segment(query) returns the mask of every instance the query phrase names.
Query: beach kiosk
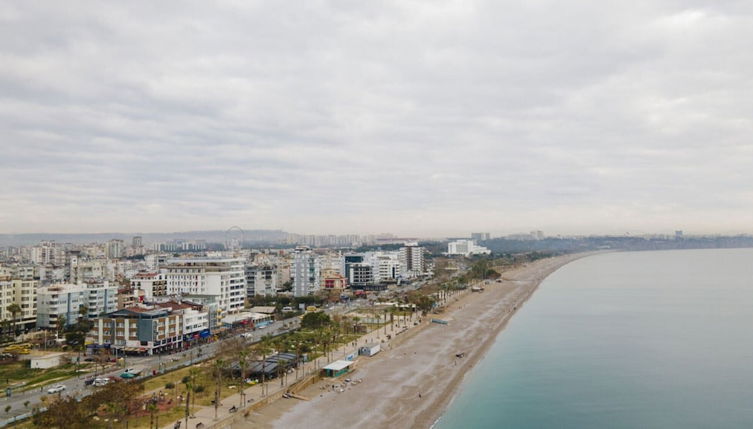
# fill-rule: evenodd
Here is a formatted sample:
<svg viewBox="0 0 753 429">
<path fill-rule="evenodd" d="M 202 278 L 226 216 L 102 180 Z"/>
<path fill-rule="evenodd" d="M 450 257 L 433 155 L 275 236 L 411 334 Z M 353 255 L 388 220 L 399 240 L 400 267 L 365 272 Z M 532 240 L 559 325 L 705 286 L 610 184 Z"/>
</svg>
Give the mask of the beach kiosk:
<svg viewBox="0 0 753 429">
<path fill-rule="evenodd" d="M 345 374 L 349 372 L 351 366 L 354 362 L 352 361 L 338 360 L 324 367 L 323 368 L 324 375 L 328 377 L 338 377 Z"/>
</svg>

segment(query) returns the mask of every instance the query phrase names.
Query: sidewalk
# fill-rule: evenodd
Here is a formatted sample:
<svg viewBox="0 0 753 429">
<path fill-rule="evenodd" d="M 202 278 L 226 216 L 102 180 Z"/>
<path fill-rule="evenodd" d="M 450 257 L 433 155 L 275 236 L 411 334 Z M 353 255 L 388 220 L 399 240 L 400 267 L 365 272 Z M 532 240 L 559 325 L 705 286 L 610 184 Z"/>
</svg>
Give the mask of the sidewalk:
<svg viewBox="0 0 753 429">
<path fill-rule="evenodd" d="M 388 343 L 383 326 L 358 338 L 355 345 L 351 343 L 342 346 L 330 353 L 334 359 L 330 360 L 325 356 L 321 356 L 313 361 L 304 363 L 298 377 L 291 380 L 281 387 L 279 378 L 273 379 L 267 383 L 269 394 L 261 396 L 261 385 L 257 384 L 246 388 L 246 404 L 241 405 L 241 396 L 240 391 L 221 400 L 221 404 L 217 410 L 217 416 L 215 420 L 215 406 L 208 406 L 196 407 L 195 418 L 188 418 L 188 428 L 195 429 L 197 424 L 202 423 L 204 428 L 208 429 L 219 423 L 227 424 L 226 419 L 232 416 L 242 415 L 252 405 L 268 397 L 282 394 L 292 385 L 305 378 L 320 371 L 322 367 L 336 360 L 344 359 L 347 355 L 353 353 L 357 354 L 358 347 L 368 344 L 380 342 L 384 344 Z M 418 327 L 412 325 L 415 317 L 411 316 L 405 323 L 409 330 Z M 171 429 L 175 428 L 176 420 L 160 427 L 163 429 Z M 388 335 L 392 334 L 392 341 L 396 338 L 388 323 L 387 328 Z M 181 429 L 185 429 L 185 418 L 181 418 Z M 238 409 L 234 414 L 228 411 L 234 406 Z M 401 328 L 397 322 L 394 330 Z"/>
</svg>

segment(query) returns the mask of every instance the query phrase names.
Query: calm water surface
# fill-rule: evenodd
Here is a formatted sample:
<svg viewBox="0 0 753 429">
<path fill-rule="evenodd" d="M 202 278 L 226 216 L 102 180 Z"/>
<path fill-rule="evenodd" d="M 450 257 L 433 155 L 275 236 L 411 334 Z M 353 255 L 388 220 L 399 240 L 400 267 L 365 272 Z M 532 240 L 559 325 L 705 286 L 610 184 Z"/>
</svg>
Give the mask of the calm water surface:
<svg viewBox="0 0 753 429">
<path fill-rule="evenodd" d="M 753 428 L 753 249 L 610 253 L 586 258 L 567 265 L 550 276 L 510 323 L 486 356 L 468 376 L 446 414 L 435 426 L 439 429 L 484 428 Z"/>
</svg>

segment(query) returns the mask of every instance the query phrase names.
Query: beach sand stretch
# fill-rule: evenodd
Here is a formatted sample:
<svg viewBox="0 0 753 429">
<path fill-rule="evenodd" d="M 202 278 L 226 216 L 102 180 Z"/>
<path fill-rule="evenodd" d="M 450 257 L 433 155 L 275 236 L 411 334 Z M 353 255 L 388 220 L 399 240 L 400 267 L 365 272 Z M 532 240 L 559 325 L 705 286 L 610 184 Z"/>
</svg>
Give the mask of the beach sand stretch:
<svg viewBox="0 0 753 429">
<path fill-rule="evenodd" d="M 440 315 L 427 315 L 422 325 L 404 338 L 397 337 L 392 344 L 383 344 L 383 351 L 372 357 L 360 357 L 355 373 L 346 376 L 363 382 L 346 384 L 342 393 L 325 387 L 342 381 L 345 377 L 336 380 L 326 379 L 300 393 L 311 401 L 288 399 L 279 400 L 255 412 L 245 421 L 232 424 L 233 429 L 249 428 L 288 428 L 329 429 L 335 427 L 410 428 L 430 428 L 444 411 L 464 376 L 483 356 L 512 315 L 524 303 L 547 276 L 562 266 L 587 254 L 577 254 L 539 260 L 505 271 L 502 275 L 502 282 L 490 282 L 482 293 L 467 293 Z M 447 325 L 430 323 L 432 316 L 450 321 Z M 455 356 L 459 353 L 465 353 L 462 358 Z"/>
</svg>

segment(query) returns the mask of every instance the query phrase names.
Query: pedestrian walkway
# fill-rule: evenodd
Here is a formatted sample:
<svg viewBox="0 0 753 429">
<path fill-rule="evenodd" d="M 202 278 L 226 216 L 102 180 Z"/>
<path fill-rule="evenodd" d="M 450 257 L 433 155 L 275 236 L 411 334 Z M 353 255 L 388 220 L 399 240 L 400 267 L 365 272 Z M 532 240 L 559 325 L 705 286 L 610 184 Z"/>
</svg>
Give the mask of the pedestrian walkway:
<svg viewBox="0 0 753 429">
<path fill-rule="evenodd" d="M 244 414 L 248 408 L 259 401 L 271 396 L 280 395 L 288 390 L 290 386 L 312 375 L 316 374 L 325 366 L 335 360 L 343 359 L 350 354 L 357 353 L 358 347 L 368 344 L 381 342 L 388 343 L 384 327 L 380 327 L 360 337 L 354 342 L 348 343 L 329 353 L 333 359 L 323 356 L 302 365 L 302 370 L 298 371 L 298 377 L 281 386 L 279 377 L 267 383 L 269 393 L 263 397 L 260 384 L 244 388 L 246 403 L 242 404 L 241 391 L 222 399 L 215 418 L 215 406 L 204 406 L 195 408 L 195 416 L 188 419 L 188 429 L 203 428 L 208 429 L 238 413 Z M 177 420 L 163 426 L 162 429 L 173 429 L 177 427 Z M 400 328 L 396 322 L 394 330 L 388 323 L 387 327 L 388 335 L 392 334 Z M 405 321 L 409 329 L 413 328 L 413 316 Z M 185 429 L 185 418 L 181 418 L 180 428 Z M 234 406 L 236 411 L 231 413 Z"/>
</svg>

